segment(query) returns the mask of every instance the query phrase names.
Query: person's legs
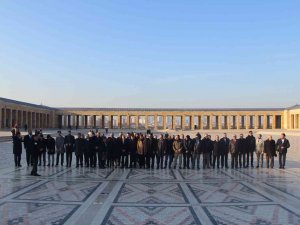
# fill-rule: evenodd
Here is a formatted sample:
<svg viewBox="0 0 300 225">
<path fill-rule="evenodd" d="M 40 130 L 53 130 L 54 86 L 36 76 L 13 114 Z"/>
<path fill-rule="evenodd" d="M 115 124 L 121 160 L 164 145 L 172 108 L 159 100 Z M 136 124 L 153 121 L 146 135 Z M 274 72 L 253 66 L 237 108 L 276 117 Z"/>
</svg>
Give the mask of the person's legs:
<svg viewBox="0 0 300 225">
<path fill-rule="evenodd" d="M 271 160 L 270 167 L 273 168 L 274 168 L 274 156 L 271 156 Z"/>
<path fill-rule="evenodd" d="M 176 169 L 177 165 L 178 157 L 179 159 L 179 154 L 175 154 L 174 157 L 173 161 L 174 165 L 173 163 L 173 168 Z"/>
<path fill-rule="evenodd" d="M 286 153 L 283 153 L 283 159 L 282 163 L 284 164 L 282 164 L 283 168 L 285 168 L 286 158 Z"/>
<path fill-rule="evenodd" d="M 282 168 L 283 166 L 282 157 L 283 159 L 283 154 L 281 153 L 279 153 L 279 168 Z"/>
</svg>

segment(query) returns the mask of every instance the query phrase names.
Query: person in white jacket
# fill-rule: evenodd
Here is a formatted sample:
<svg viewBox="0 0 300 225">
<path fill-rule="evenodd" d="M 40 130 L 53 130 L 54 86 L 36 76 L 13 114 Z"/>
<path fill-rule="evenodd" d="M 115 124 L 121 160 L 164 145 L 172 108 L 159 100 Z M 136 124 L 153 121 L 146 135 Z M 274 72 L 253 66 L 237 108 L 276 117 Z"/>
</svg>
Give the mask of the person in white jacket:
<svg viewBox="0 0 300 225">
<path fill-rule="evenodd" d="M 264 149 L 264 141 L 262 140 L 262 136 L 263 135 L 259 134 L 257 139 L 256 140 L 256 149 L 257 163 L 256 168 L 263 167 L 263 163 Z"/>
</svg>

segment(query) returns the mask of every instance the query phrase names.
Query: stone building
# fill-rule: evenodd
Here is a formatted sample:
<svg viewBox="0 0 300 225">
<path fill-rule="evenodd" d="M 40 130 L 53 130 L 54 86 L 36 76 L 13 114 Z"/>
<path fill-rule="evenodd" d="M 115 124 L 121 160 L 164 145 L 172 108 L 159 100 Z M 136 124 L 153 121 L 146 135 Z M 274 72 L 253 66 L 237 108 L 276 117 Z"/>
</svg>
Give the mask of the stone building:
<svg viewBox="0 0 300 225">
<path fill-rule="evenodd" d="M 87 128 L 91 128 L 146 129 L 181 129 L 186 130 L 209 129 L 223 130 L 234 129 L 282 129 L 291 130 L 300 129 L 300 123 L 299 119 L 300 111 L 300 105 L 296 105 L 288 108 L 225 108 L 221 109 L 215 108 L 136 108 L 57 108 L 23 102 L 4 98 L 0 98 L 0 129 L 10 128 L 16 125 L 23 128 L 25 124 L 30 128 L 66 128 L 70 127 Z"/>
</svg>

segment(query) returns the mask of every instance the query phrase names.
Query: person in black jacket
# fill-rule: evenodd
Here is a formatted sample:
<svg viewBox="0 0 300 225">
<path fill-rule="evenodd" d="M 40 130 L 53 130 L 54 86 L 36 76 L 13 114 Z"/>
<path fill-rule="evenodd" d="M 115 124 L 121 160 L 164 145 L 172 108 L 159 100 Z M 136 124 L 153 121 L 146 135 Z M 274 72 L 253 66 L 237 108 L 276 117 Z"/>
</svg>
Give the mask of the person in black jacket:
<svg viewBox="0 0 300 225">
<path fill-rule="evenodd" d="M 286 157 L 287 151 L 290 146 L 289 140 L 286 139 L 286 137 L 285 133 L 282 133 L 280 137 L 281 138 L 277 140 L 276 147 L 279 154 L 279 168 L 281 169 L 285 169 Z"/>
<path fill-rule="evenodd" d="M 34 146 L 34 144 L 32 132 L 33 131 L 29 130 L 27 135 L 24 136 L 24 147 L 26 151 L 26 156 L 27 166 L 33 165 L 32 158 L 32 153 Z"/>
<path fill-rule="evenodd" d="M 247 147 L 246 152 L 247 160 L 246 167 L 249 167 L 249 162 L 251 162 L 251 166 L 252 168 L 254 167 L 253 160 L 253 155 L 255 151 L 256 147 L 256 140 L 254 136 L 253 137 L 253 132 L 251 131 L 249 131 L 249 135 L 246 137 Z"/>
<path fill-rule="evenodd" d="M 125 135 L 122 134 L 120 139 L 119 140 L 119 148 L 121 151 L 121 158 L 120 162 L 121 164 L 121 168 L 128 168 L 128 158 L 130 145 L 130 141 L 127 136 L 126 138 Z"/>
<path fill-rule="evenodd" d="M 76 140 L 75 141 L 75 148 L 76 164 L 77 169 L 79 166 L 79 164 L 82 168 L 83 166 L 83 159 L 84 149 L 86 144 L 84 138 L 83 139 L 81 133 L 78 133 L 78 136 Z"/>
<path fill-rule="evenodd" d="M 65 136 L 64 143 L 66 151 L 66 163 L 67 163 L 66 167 L 71 167 L 72 163 L 72 155 L 74 150 L 75 138 L 72 134 L 71 136 L 71 131 L 69 131 L 67 136 Z"/>
<path fill-rule="evenodd" d="M 40 149 L 40 153 L 38 157 L 39 163 L 38 165 L 41 166 L 43 160 L 43 165 L 45 168 L 46 164 L 46 156 L 47 144 L 47 140 L 46 140 L 40 130 L 39 134 L 40 140 L 41 141 L 40 144 L 41 148 Z"/>
<path fill-rule="evenodd" d="M 85 141 L 84 142 L 84 150 L 83 155 L 84 153 L 84 159 L 85 167 L 87 167 L 87 168 L 91 166 L 92 162 L 92 155 L 91 157 L 92 153 L 90 152 L 92 152 L 94 148 L 93 145 L 93 141 L 91 141 L 91 138 L 89 134 L 86 137 Z"/>
<path fill-rule="evenodd" d="M 203 169 L 210 168 L 210 156 L 213 149 L 213 144 L 211 140 L 210 139 L 208 134 L 206 134 L 202 141 L 202 146 L 201 144 L 203 155 Z"/>
<path fill-rule="evenodd" d="M 136 168 L 137 162 L 137 137 L 135 135 L 131 135 L 130 138 L 130 142 L 129 146 L 130 144 L 129 150 L 130 148 L 129 152 L 130 156 L 130 162 L 129 167 L 132 168 Z"/>
<path fill-rule="evenodd" d="M 213 167 L 215 170 L 216 163 L 217 161 L 217 167 L 219 170 L 220 162 L 220 142 L 219 137 L 217 134 L 216 139 L 217 140 L 213 141 Z"/>
<path fill-rule="evenodd" d="M 190 160 L 193 161 L 192 156 L 194 150 L 193 147 L 193 140 L 189 137 L 191 136 L 187 135 L 184 140 L 183 143 L 184 148 L 183 152 L 184 150 L 183 159 L 183 169 L 190 169 Z"/>
<path fill-rule="evenodd" d="M 237 149 L 239 160 L 239 167 L 242 168 L 242 167 L 246 168 L 246 160 L 247 144 L 246 140 L 243 136 L 243 134 L 240 134 L 240 138 L 237 141 Z"/>
<path fill-rule="evenodd" d="M 48 156 L 48 165 L 46 166 L 50 166 L 51 162 L 51 158 L 52 160 L 52 167 L 54 166 L 54 162 L 55 146 L 55 140 L 52 136 L 51 138 L 51 135 L 47 135 L 46 144 Z"/>
<path fill-rule="evenodd" d="M 13 141 L 13 150 L 15 165 L 15 167 L 21 167 L 21 163 L 19 162 L 21 162 L 22 146 L 22 139 L 21 134 L 18 130 L 12 137 Z"/>
<path fill-rule="evenodd" d="M 166 155 L 167 141 L 164 137 L 162 133 L 160 136 L 160 137 L 157 142 L 158 146 L 157 159 L 157 169 L 161 168 L 162 170 L 164 166 L 163 164 L 164 156 Z"/>
<path fill-rule="evenodd" d="M 167 167 L 167 165 L 170 170 L 171 168 L 171 164 L 172 166 L 174 156 L 173 143 L 174 140 L 172 136 L 166 134 L 165 138 L 167 138 L 166 145 L 166 153 L 164 165 L 164 169 L 168 168 Z"/>
<path fill-rule="evenodd" d="M 40 176 L 37 172 L 38 158 L 41 153 L 42 146 L 41 145 L 42 140 L 38 131 L 36 131 L 34 136 L 33 137 L 34 146 L 33 148 L 32 155 L 33 167 L 31 173 L 32 176 Z"/>
<path fill-rule="evenodd" d="M 224 165 L 226 169 L 229 168 L 228 165 L 228 159 L 229 147 L 230 139 L 228 138 L 226 133 L 224 133 L 223 138 L 220 139 L 220 148 L 221 164 L 221 168 L 224 168 Z"/>
<path fill-rule="evenodd" d="M 271 167 L 272 169 L 274 166 L 274 156 L 277 156 L 276 151 L 276 146 L 275 148 L 276 144 L 275 142 L 272 138 L 272 136 L 269 136 L 267 140 L 264 143 L 264 151 L 266 155 L 266 164 L 267 168 Z"/>
<path fill-rule="evenodd" d="M 148 152 L 150 156 L 151 163 L 150 166 L 151 164 L 151 169 L 154 169 L 154 165 L 156 160 L 157 162 L 159 158 L 158 155 L 158 143 L 157 136 L 155 136 L 151 135 L 150 138 L 150 152 Z"/>
</svg>

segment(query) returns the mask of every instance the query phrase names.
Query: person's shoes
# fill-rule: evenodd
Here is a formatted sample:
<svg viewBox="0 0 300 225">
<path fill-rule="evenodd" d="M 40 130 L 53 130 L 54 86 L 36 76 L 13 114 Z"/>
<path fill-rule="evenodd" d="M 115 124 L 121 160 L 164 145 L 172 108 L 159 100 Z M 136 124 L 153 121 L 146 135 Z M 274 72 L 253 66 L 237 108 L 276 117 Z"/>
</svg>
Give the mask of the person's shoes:
<svg viewBox="0 0 300 225">
<path fill-rule="evenodd" d="M 33 174 L 33 176 L 40 176 L 42 175 L 35 173 L 37 174 Z"/>
<path fill-rule="evenodd" d="M 256 168 L 259 168 L 259 166 L 256 166 Z"/>
<path fill-rule="evenodd" d="M 50 164 L 49 164 L 46 166 L 50 167 Z"/>
<path fill-rule="evenodd" d="M 21 163 L 20 165 L 19 163 L 18 167 L 22 167 Z"/>
<path fill-rule="evenodd" d="M 173 169 L 176 169 L 176 166 L 174 166 Z"/>
</svg>

